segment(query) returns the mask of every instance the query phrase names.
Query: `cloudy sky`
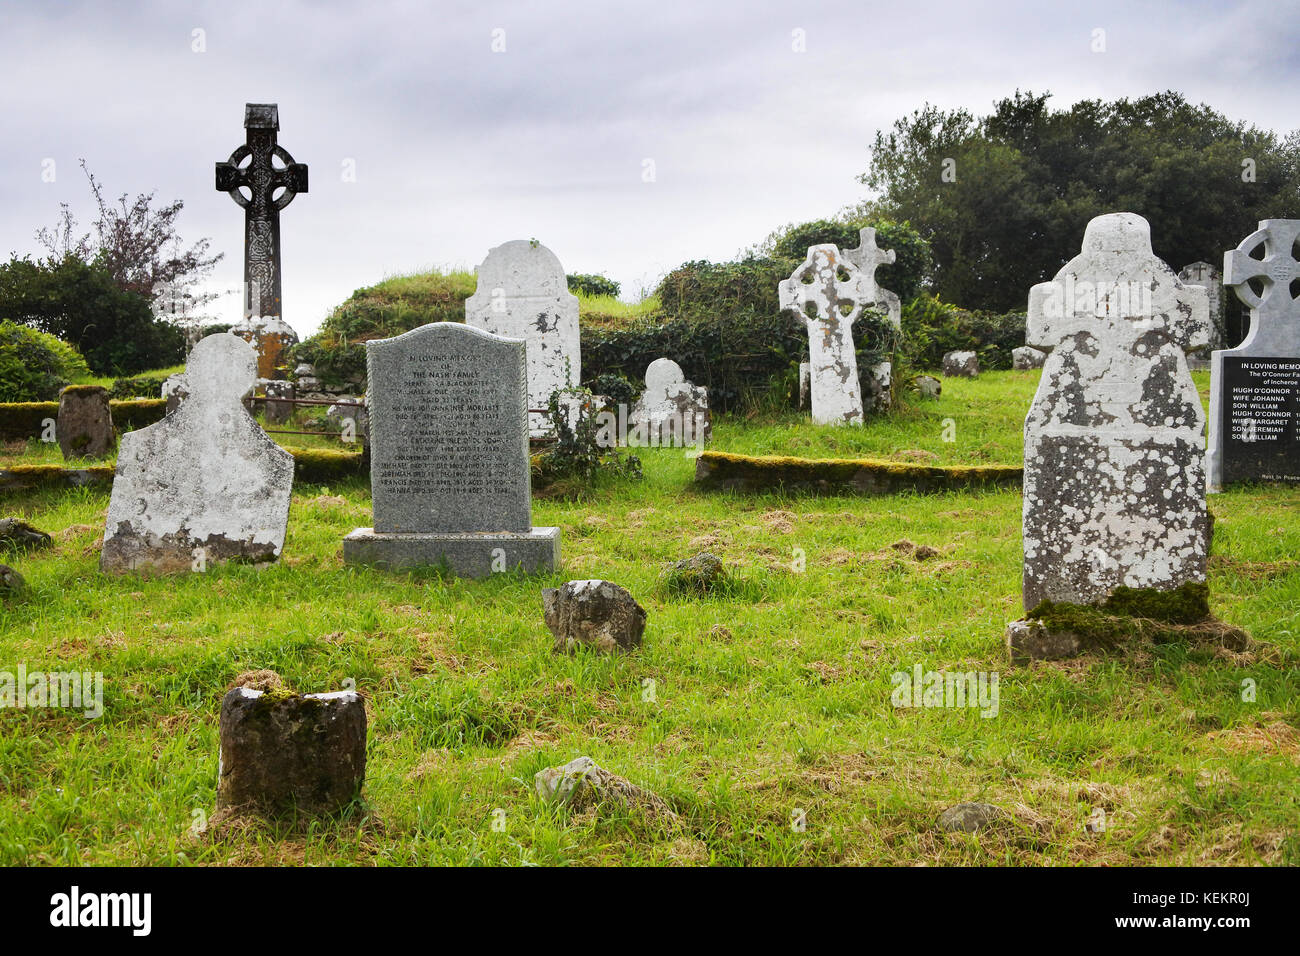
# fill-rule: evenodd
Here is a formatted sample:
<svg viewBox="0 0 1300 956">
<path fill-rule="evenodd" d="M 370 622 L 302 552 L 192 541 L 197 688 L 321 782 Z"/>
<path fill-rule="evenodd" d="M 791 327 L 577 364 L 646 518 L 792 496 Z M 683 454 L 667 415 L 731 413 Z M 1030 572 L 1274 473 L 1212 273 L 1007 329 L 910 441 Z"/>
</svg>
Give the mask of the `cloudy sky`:
<svg viewBox="0 0 1300 956">
<path fill-rule="evenodd" d="M 759 0 L 600 2 L 161 2 L 70 3 L 57 0 L 2 0 L 0 15 L 0 252 L 38 252 L 34 230 L 53 223 L 63 200 L 88 224 L 92 210 L 78 159 L 84 157 L 111 194 L 156 191 L 160 200 L 183 199 L 182 237 L 207 237 L 226 255 L 215 284 L 232 289 L 242 280 L 242 211 L 214 188 L 213 165 L 242 143 L 245 102 L 278 102 L 282 145 L 310 168 L 310 190 L 285 210 L 282 220 L 285 318 L 304 336 L 358 286 L 431 266 L 474 267 L 496 243 L 535 236 L 554 250 L 569 272 L 602 272 L 620 281 L 630 300 L 683 260 L 729 258 L 785 222 L 821 217 L 868 196 L 855 177 L 867 168 L 873 133 L 926 102 L 982 112 L 1017 88 L 1052 92 L 1057 107 L 1085 98 L 1135 96 L 1173 87 L 1234 117 L 1282 132 L 1300 125 L 1300 0 L 1063 3 L 1023 2 L 788 3 Z M 225 322 L 239 317 L 233 295 L 213 308 Z M 1097 30 L 1104 30 L 1104 52 L 1093 52 Z"/>
</svg>

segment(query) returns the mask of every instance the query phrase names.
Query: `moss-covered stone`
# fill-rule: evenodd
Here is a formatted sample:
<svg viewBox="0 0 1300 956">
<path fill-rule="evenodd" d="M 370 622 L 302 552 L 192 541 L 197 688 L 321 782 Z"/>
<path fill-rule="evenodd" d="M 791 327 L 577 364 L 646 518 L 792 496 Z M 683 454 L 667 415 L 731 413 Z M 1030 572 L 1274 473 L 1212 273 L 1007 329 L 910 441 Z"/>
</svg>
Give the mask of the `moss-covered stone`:
<svg viewBox="0 0 1300 956">
<path fill-rule="evenodd" d="M 367 474 L 368 464 L 363 453 L 338 451 L 322 449 L 286 448 L 294 456 L 295 466 L 295 483 L 327 484 L 341 479 Z"/>
<path fill-rule="evenodd" d="M 1187 582 L 1170 590 L 1117 586 L 1099 606 L 1043 601 L 1034 607 L 1022 621 L 1014 622 L 1008 630 L 1008 650 L 1013 660 L 1048 659 L 1073 656 L 1087 651 L 1112 649 L 1136 640 L 1144 639 L 1157 643 L 1184 641 L 1195 643 L 1212 642 L 1232 650 L 1244 650 L 1252 643 L 1246 632 L 1220 621 L 1210 613 L 1208 584 L 1200 582 Z"/>
<path fill-rule="evenodd" d="M 708 450 L 697 458 L 695 481 L 703 488 L 756 493 L 775 490 L 819 494 L 887 494 L 905 492 L 934 493 L 953 489 L 1019 487 L 1024 469 L 1017 466 L 938 466 L 870 459 L 807 459 L 784 456 L 747 456 Z"/>
</svg>

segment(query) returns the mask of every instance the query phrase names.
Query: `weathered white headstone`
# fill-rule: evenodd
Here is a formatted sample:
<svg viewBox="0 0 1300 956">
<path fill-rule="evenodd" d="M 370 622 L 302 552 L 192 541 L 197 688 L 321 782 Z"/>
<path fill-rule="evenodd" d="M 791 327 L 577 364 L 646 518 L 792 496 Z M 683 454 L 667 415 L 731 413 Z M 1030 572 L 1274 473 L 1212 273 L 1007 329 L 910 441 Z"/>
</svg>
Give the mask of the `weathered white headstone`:
<svg viewBox="0 0 1300 956">
<path fill-rule="evenodd" d="M 862 227 L 859 232 L 859 247 L 843 250 L 843 257 L 853 262 L 870 281 L 872 291 L 863 307 L 884 312 L 895 329 L 901 330 L 901 303 L 898 295 L 878 284 L 875 275 L 877 267 L 896 262 L 896 250 L 881 250 L 876 243 L 876 230 L 872 227 Z M 884 360 L 873 365 L 870 370 L 870 389 L 868 395 L 864 396 L 864 405 L 869 408 L 883 408 L 888 406 L 892 379 L 892 361 Z"/>
<path fill-rule="evenodd" d="M 845 260 L 834 243 L 811 246 L 805 261 L 779 287 L 780 306 L 784 310 L 794 310 L 803 317 L 809 337 L 812 420 L 818 424 L 861 424 L 864 417 L 860 383 L 851 327 L 874 292 L 873 283 L 853 262 Z"/>
<path fill-rule="evenodd" d="M 466 325 L 499 335 L 527 342 L 529 409 L 545 409 L 553 392 L 577 385 L 581 380 L 579 300 L 568 291 L 565 272 L 555 253 L 534 240 L 512 240 L 492 249 L 478 270 L 476 292 L 465 301 Z M 530 434 L 547 435 L 553 430 L 545 414 L 530 412 Z"/>
<path fill-rule="evenodd" d="M 1186 285 L 1197 285 L 1206 289 L 1209 303 L 1209 315 L 1211 328 L 1210 339 L 1210 348 L 1217 349 L 1223 347 L 1225 331 L 1223 313 L 1223 292 L 1222 275 L 1214 265 L 1201 260 L 1184 267 L 1179 273 L 1180 280 Z"/>
<path fill-rule="evenodd" d="M 294 472 L 294 459 L 264 433 L 240 402 L 256 382 L 257 354 L 248 343 L 228 332 L 203 337 L 192 351 L 185 375 L 186 399 L 177 409 L 153 425 L 124 434 L 121 441 L 104 535 L 101 569 L 116 572 L 145 568 L 161 571 L 202 570 L 214 562 L 234 559 L 261 563 L 279 558 L 285 538 Z"/>
<path fill-rule="evenodd" d="M 480 577 L 521 567 L 526 571 L 551 569 L 559 565 L 559 528 L 532 528 L 528 442 L 525 344 L 461 324 L 444 322 L 426 325 L 393 338 L 367 342 L 369 426 L 374 527 L 357 529 L 344 539 L 344 563 L 373 565 L 393 569 L 445 563 L 458 576 Z"/>
<path fill-rule="evenodd" d="M 637 444 L 672 446 L 703 445 L 712 436 L 707 389 L 686 381 L 681 367 L 671 359 L 661 358 L 650 363 L 645 374 L 646 388 L 629 414 L 629 424 L 634 432 L 646 440 Z"/>
<path fill-rule="evenodd" d="M 1030 611 L 1042 600 L 1098 604 L 1118 585 L 1168 590 L 1190 581 L 1204 582 L 1208 542 L 1204 492 L 1203 411 L 1184 353 L 1206 345 L 1209 333 L 1208 305 L 1204 289 L 1187 286 L 1152 252 L 1147 220 L 1128 212 L 1095 217 L 1086 228 L 1081 252 L 1059 271 L 1053 281 L 1036 285 L 1029 294 L 1028 344 L 1050 352 L 1025 425 L 1024 518 L 1024 604 Z"/>
<path fill-rule="evenodd" d="M 966 377 L 973 378 L 978 377 L 980 370 L 977 352 L 966 350 L 959 350 L 946 353 L 942 358 L 943 374 L 947 377 Z"/>
<path fill-rule="evenodd" d="M 1211 365 L 1210 434 L 1208 453 L 1209 488 L 1214 492 L 1233 482 L 1262 481 L 1300 482 L 1300 298 L 1293 297 L 1294 284 L 1300 276 L 1297 243 L 1300 239 L 1300 220 L 1264 220 L 1258 230 L 1225 255 L 1224 281 L 1250 309 L 1250 331 L 1237 348 L 1213 351 Z M 1252 280 L 1262 285 L 1259 294 L 1249 285 Z"/>
</svg>

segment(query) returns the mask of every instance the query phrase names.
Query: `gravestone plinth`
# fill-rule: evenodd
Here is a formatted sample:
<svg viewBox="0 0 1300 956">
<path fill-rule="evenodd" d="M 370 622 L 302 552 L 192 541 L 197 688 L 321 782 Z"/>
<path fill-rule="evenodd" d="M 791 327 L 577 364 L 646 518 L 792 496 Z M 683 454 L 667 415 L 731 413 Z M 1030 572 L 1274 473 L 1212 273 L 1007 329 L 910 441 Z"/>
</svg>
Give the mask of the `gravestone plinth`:
<svg viewBox="0 0 1300 956">
<path fill-rule="evenodd" d="M 344 562 L 393 569 L 443 565 L 461 577 L 482 577 L 506 570 L 550 570 L 559 566 L 559 528 L 532 528 L 527 409 L 528 384 L 524 341 L 500 337 L 459 323 L 433 323 L 392 338 L 367 342 L 369 426 L 374 527 L 357 529 L 344 539 Z"/>
<path fill-rule="evenodd" d="M 205 336 L 192 351 L 185 375 L 186 400 L 159 422 L 122 436 L 104 533 L 101 569 L 112 573 L 144 569 L 164 572 L 205 570 L 212 563 L 231 560 L 260 564 L 278 559 L 285 539 L 295 459 L 267 436 L 241 404 L 241 398 L 256 382 L 256 357 L 251 346 L 228 332 Z"/>
<path fill-rule="evenodd" d="M 509 338 L 523 339 L 527 346 L 527 382 L 528 408 L 545 410 L 553 393 L 576 386 L 581 380 L 579 300 L 569 292 L 565 272 L 554 252 L 535 240 L 514 240 L 493 248 L 478 269 L 476 291 L 465 301 L 465 322 L 468 326 Z M 530 412 L 530 434 L 539 437 L 552 434 L 554 428 L 544 413 Z"/>
<path fill-rule="evenodd" d="M 1209 491 L 1217 491 L 1230 484 L 1246 482 L 1277 482 L 1300 483 L 1300 299 L 1292 297 L 1292 285 L 1300 275 L 1295 242 L 1300 238 L 1300 220 L 1267 220 L 1236 249 L 1225 253 L 1224 281 L 1250 309 L 1250 332 L 1238 347 L 1211 353 L 1210 440 L 1207 454 Z M 1253 281 L 1263 287 L 1258 294 L 1249 284 Z"/>
<path fill-rule="evenodd" d="M 1206 346 L 1209 334 L 1208 303 L 1204 289 L 1185 285 L 1151 250 L 1149 224 L 1139 215 L 1121 213 L 1096 217 L 1086 227 L 1081 253 L 1065 265 L 1051 282 L 1036 284 L 1029 294 L 1027 344 L 1049 352 L 1025 425 L 1023 494 L 1024 602 L 1027 612 L 1043 600 L 1091 605 L 1105 599 L 1117 585 L 1165 590 L 1205 579 L 1209 531 L 1204 494 L 1204 414 L 1186 363 L 1186 352 Z"/>
</svg>

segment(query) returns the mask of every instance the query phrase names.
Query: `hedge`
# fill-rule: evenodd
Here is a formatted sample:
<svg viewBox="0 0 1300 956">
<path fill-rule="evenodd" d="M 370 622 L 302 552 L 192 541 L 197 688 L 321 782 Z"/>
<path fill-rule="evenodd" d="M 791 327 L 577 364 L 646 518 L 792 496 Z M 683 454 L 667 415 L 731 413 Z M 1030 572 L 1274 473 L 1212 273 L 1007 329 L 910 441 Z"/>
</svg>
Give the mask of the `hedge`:
<svg viewBox="0 0 1300 956">
<path fill-rule="evenodd" d="M 47 419 L 57 419 L 59 402 L 37 402 L 33 403 L 0 403 L 0 440 L 6 441 L 25 440 L 39 437 L 43 430 L 43 422 Z M 162 419 L 166 413 L 166 401 L 162 399 L 143 399 L 131 401 L 110 401 L 110 410 L 114 424 L 118 431 L 129 431 L 150 425 Z"/>
<path fill-rule="evenodd" d="M 112 484 L 116 467 L 108 465 L 79 468 L 68 468 L 55 464 L 34 465 L 15 465 L 0 470 L 0 490 L 11 491 L 66 486 L 77 487 L 89 484 Z M 368 466 L 364 454 L 314 449 L 286 448 L 295 458 L 294 483 L 328 484 L 340 480 L 368 474 Z"/>
<path fill-rule="evenodd" d="M 771 456 L 754 457 L 706 450 L 697 458 L 695 480 L 703 489 L 756 493 L 775 491 L 820 494 L 859 494 L 878 495 L 910 492 L 931 493 L 960 489 L 1020 487 L 1024 470 L 1019 466 L 930 466 L 871 459 L 807 459 Z"/>
</svg>

